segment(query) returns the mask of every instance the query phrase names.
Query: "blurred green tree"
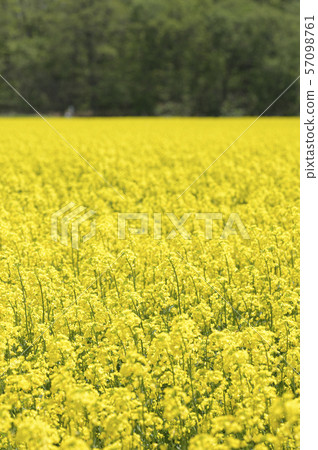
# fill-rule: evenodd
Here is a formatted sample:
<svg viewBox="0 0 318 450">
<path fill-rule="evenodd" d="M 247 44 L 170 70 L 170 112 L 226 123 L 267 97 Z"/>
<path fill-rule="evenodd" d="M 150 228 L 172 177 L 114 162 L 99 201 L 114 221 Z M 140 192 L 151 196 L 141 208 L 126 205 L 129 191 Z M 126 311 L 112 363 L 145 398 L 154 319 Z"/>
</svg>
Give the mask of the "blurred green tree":
<svg viewBox="0 0 318 450">
<path fill-rule="evenodd" d="M 78 114 L 99 115 L 252 115 L 261 113 L 297 76 L 299 71 L 299 1 L 293 0 L 201 0 L 0 0 L 0 72 L 38 109 L 47 113 L 61 113 L 72 104 Z M 28 106 L 3 84 L 0 90 L 0 113 L 30 113 Z M 299 91 L 294 87 L 267 113 L 283 115 L 297 115 L 299 111 Z"/>
</svg>

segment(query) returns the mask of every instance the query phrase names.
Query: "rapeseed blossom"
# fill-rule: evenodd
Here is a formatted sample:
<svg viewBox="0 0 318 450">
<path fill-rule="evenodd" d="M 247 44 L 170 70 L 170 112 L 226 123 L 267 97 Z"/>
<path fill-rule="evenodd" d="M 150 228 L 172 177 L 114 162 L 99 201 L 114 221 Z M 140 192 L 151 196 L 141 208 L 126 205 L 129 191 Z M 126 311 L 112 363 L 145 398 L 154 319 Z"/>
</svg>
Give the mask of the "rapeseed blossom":
<svg viewBox="0 0 318 450">
<path fill-rule="evenodd" d="M 50 119 L 52 123 L 102 175 L 107 183 L 90 168 L 38 118 L 2 119 L 1 151 L 0 278 L 0 372 L 0 447 L 24 449 L 140 449 L 295 449 L 299 447 L 299 244 L 298 119 L 262 118 L 203 175 L 184 194 L 180 195 L 250 123 L 251 119 Z M 126 239 L 118 239 L 117 215 L 129 212 L 154 214 L 172 212 L 179 218 L 186 213 L 221 213 L 223 218 L 213 223 L 213 239 L 205 239 L 203 221 L 189 221 L 184 225 L 192 239 L 185 239 L 176 231 L 174 239 L 166 239 L 173 226 L 168 220 L 162 220 L 162 239 L 154 239 L 151 226 L 148 234 L 138 235 L 127 232 Z M 96 211 L 96 235 L 77 249 L 53 241 L 50 236 L 51 216 L 70 201 Z M 238 232 L 222 239 L 222 232 L 230 213 L 238 213 L 250 237 L 244 240 Z M 88 233 L 88 224 L 83 224 L 82 233 Z"/>
</svg>

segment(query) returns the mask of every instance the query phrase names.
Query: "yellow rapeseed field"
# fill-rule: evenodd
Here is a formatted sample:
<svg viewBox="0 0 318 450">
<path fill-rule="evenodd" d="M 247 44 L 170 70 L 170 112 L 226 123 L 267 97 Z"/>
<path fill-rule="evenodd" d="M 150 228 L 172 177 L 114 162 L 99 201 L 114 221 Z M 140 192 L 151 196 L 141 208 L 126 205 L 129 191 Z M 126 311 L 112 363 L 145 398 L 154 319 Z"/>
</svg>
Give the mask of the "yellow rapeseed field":
<svg viewBox="0 0 318 450">
<path fill-rule="evenodd" d="M 215 160 L 254 118 L 191 119 L 171 118 L 72 119 L 52 118 L 49 122 L 73 145 L 74 150 L 40 118 L 1 118 L 0 123 L 1 198 L 0 231 L 0 346 L 0 449 L 87 449 L 91 448 L 124 449 L 256 449 L 295 449 L 299 446 L 299 120 L 295 118 L 261 118 L 213 164 Z M 73 219 L 68 223 L 58 216 L 55 239 L 52 221 L 56 212 L 71 203 L 96 214 L 80 225 L 79 248 L 73 246 Z M 141 230 L 142 220 L 126 220 L 125 230 L 117 228 L 125 213 L 141 214 L 148 226 Z M 67 242 L 61 242 L 62 226 L 69 230 Z M 207 217 L 214 212 L 212 235 Z M 193 184 L 202 172 L 211 165 L 209 169 Z M 89 230 L 92 237 L 83 242 Z M 76 152 L 89 161 L 90 167 Z"/>
</svg>

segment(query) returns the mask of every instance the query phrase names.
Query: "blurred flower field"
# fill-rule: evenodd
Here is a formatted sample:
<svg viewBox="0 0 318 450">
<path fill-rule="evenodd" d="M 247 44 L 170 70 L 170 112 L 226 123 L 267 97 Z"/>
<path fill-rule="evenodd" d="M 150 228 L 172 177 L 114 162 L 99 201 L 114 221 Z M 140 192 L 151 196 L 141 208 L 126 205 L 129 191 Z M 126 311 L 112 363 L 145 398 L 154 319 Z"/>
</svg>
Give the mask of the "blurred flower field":
<svg viewBox="0 0 318 450">
<path fill-rule="evenodd" d="M 295 449 L 299 446 L 299 120 L 295 118 L 262 118 L 190 187 L 186 189 L 229 145 L 252 122 L 252 118 L 183 119 L 179 118 L 50 119 L 51 123 L 102 176 L 96 173 L 39 118 L 1 118 L 0 153 L 1 170 L 0 259 L 0 449 L 91 449 L 256 449 Z M 189 219 L 184 226 L 192 238 L 184 239 L 177 231 L 172 239 L 166 239 L 173 226 L 166 218 L 162 223 L 162 239 L 154 239 L 152 225 L 146 235 L 127 234 L 125 239 L 118 239 L 117 221 L 119 213 L 168 213 L 180 218 L 185 213 L 221 213 L 223 219 L 213 221 L 213 239 L 205 239 L 204 221 Z M 51 215 L 70 202 L 95 210 L 96 235 L 77 249 L 51 240 Z M 222 239 L 222 231 L 231 213 L 238 213 L 251 239 L 244 239 L 238 232 Z M 87 222 L 80 232 L 89 231 Z"/>
</svg>

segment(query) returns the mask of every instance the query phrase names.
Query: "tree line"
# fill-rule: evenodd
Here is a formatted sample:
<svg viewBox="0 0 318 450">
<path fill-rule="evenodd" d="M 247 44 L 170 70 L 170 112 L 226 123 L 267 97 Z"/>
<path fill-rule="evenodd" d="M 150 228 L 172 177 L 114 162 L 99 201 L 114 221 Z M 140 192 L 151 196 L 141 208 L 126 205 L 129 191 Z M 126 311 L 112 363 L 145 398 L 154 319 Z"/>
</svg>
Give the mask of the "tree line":
<svg viewBox="0 0 318 450">
<path fill-rule="evenodd" d="M 71 104 L 79 115 L 182 115 L 205 116 L 258 115 L 299 75 L 299 2 L 294 0 L 70 0 L 0 0 L 0 72 L 35 108 L 44 113 L 63 113 Z M 0 113 L 24 113 L 32 112 L 26 104 L 0 80 Z M 299 115 L 299 89 L 295 84 L 267 113 L 275 115 Z"/>
</svg>

